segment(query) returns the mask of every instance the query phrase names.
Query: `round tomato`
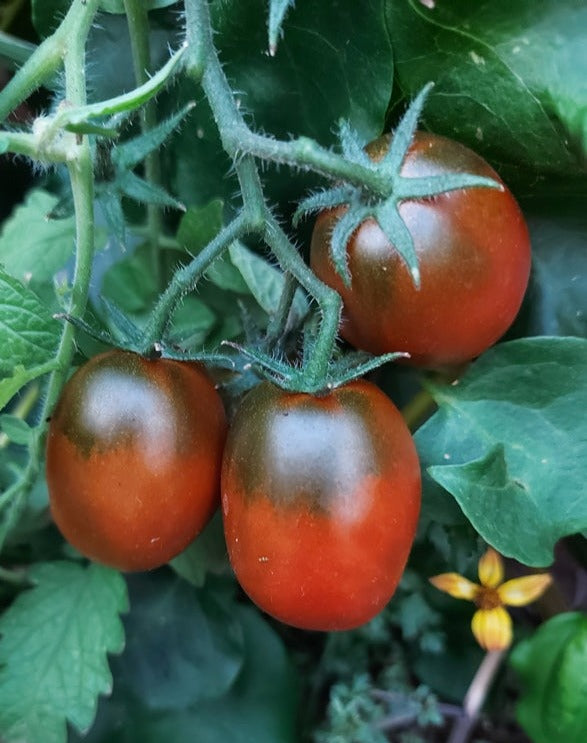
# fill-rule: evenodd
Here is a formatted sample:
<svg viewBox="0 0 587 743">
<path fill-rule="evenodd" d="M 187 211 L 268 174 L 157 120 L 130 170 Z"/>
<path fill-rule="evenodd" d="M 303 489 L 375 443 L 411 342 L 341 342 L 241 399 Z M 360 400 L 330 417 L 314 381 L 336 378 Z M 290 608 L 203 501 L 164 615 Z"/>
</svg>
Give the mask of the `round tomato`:
<svg viewBox="0 0 587 743">
<path fill-rule="evenodd" d="M 304 629 L 328 631 L 350 629 L 368 621 L 388 603 L 401 577 L 415 533 L 421 498 L 420 466 L 412 438 L 398 410 L 376 386 L 364 381 L 356 381 L 320 397 L 302 393 L 285 392 L 268 383 L 261 384 L 244 399 L 229 432 L 222 468 L 222 506 L 226 539 L 231 563 L 241 586 L 259 607 L 282 622 Z"/>
<path fill-rule="evenodd" d="M 225 413 L 217 392 L 203 370 L 193 364 L 168 360 L 148 360 L 130 352 L 115 350 L 94 357 L 74 374 L 66 385 L 50 422 L 47 447 L 47 475 L 51 511 L 55 522 L 67 540 L 88 558 L 122 570 L 146 570 L 165 563 L 184 549 L 203 528 L 218 505 L 221 457 L 226 433 Z"/>
<path fill-rule="evenodd" d="M 406 266 L 375 220 L 365 220 L 354 232 L 346 248 L 353 283 L 346 288 L 332 265 L 329 254 L 330 236 L 336 223 L 347 210 L 344 206 L 322 212 L 316 222 L 311 243 L 311 266 L 320 279 L 340 292 L 344 305 L 341 335 L 356 347 L 377 354 L 396 351 L 409 352 L 412 364 L 433 367 L 458 364 L 476 357 L 498 340 L 511 324 L 519 309 L 528 283 L 531 259 L 528 231 L 522 214 L 510 191 L 505 186 L 503 191 L 484 188 L 469 188 L 426 199 L 403 201 L 398 208 L 412 236 L 421 271 L 421 288 L 416 288 Z M 434 134 L 417 133 L 402 167 L 402 175 L 408 177 L 442 176 L 451 173 L 466 173 L 500 179 L 485 161 L 463 145 Z M 377 139 L 367 147 L 368 155 L 377 162 L 388 150 L 390 135 Z"/>
</svg>

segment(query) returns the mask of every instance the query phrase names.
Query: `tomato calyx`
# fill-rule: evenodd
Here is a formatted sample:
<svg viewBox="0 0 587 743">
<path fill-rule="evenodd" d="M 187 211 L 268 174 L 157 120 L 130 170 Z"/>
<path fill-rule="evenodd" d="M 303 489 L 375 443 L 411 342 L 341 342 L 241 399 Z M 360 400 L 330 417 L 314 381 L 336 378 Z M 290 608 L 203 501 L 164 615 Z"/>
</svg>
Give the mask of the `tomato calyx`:
<svg viewBox="0 0 587 743">
<path fill-rule="evenodd" d="M 352 279 L 348 263 L 347 245 L 355 230 L 369 217 L 376 221 L 407 267 L 416 288 L 420 287 L 420 270 L 412 236 L 399 211 L 401 201 L 430 198 L 451 191 L 469 188 L 489 188 L 502 190 L 501 184 L 491 178 L 465 173 L 459 173 L 422 177 L 406 177 L 401 175 L 402 167 L 414 138 L 418 121 L 433 84 L 429 82 L 413 101 L 396 128 L 385 152 L 377 152 L 371 157 L 361 145 L 357 134 L 346 121 L 340 125 L 339 137 L 343 153 L 348 160 L 371 170 L 379 176 L 380 187 L 375 191 L 364 186 L 344 184 L 312 194 L 301 201 L 294 215 L 294 225 L 306 214 L 344 206 L 345 210 L 333 229 L 330 244 L 330 254 L 333 265 L 346 287 L 350 287 Z"/>
<path fill-rule="evenodd" d="M 402 352 L 389 353 L 377 356 L 361 351 L 347 352 L 339 358 L 331 360 L 325 377 L 315 378 L 309 373 L 306 365 L 295 366 L 274 356 L 268 354 L 258 348 L 242 346 L 225 340 L 221 345 L 233 348 L 250 361 L 245 369 L 253 367 L 260 377 L 274 384 L 283 390 L 294 393 L 306 393 L 319 397 L 353 381 L 389 362 L 408 358 L 409 354 Z"/>
<path fill-rule="evenodd" d="M 78 317 L 65 313 L 58 313 L 54 315 L 54 319 L 63 320 L 95 340 L 107 346 L 134 353 L 148 360 L 167 359 L 177 361 L 198 362 L 232 370 L 237 368 L 237 359 L 230 355 L 214 352 L 204 352 L 186 351 L 174 344 L 168 343 L 162 340 L 145 345 L 143 331 L 139 328 L 112 302 L 102 297 L 103 304 L 110 326 L 116 329 L 116 336 L 108 331 L 102 329 Z"/>
</svg>

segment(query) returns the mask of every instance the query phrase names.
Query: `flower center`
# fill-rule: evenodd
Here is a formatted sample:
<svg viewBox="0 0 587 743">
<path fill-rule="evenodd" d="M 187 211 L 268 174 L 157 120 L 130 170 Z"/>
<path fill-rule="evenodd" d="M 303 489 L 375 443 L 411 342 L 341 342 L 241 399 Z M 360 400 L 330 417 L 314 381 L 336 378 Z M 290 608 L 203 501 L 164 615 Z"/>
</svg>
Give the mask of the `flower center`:
<svg viewBox="0 0 587 743">
<path fill-rule="evenodd" d="M 489 610 L 502 606 L 502 602 L 496 589 L 487 587 L 481 587 L 475 599 L 475 603 L 480 609 Z"/>
</svg>

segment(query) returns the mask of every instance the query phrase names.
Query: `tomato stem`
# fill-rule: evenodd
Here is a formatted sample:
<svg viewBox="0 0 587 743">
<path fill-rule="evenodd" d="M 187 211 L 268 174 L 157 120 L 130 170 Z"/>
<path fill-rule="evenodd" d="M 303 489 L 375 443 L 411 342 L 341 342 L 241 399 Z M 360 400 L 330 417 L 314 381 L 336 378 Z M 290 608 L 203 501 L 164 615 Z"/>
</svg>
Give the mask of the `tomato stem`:
<svg viewBox="0 0 587 743">
<path fill-rule="evenodd" d="M 91 152 L 87 136 L 80 136 L 68 166 L 75 211 L 76 242 L 75 265 L 72 290 L 67 313 L 80 318 L 86 309 L 94 250 L 94 185 Z M 99 0 L 76 0 L 52 40 L 66 38 L 63 56 L 67 99 L 73 106 L 84 106 L 86 101 L 85 44 Z M 46 437 L 44 430 L 31 441 L 28 462 L 20 478 L 3 495 L 3 504 L 10 504 L 7 514 L 0 526 L 0 552 L 7 535 L 20 516 L 30 489 L 38 477 L 40 459 Z M 64 323 L 55 361 L 57 368 L 50 375 L 47 390 L 39 416 L 41 421 L 45 421 L 52 411 L 67 375 L 73 354 L 74 328 L 70 323 Z"/>
<path fill-rule="evenodd" d="M 138 87 L 149 80 L 151 68 L 151 62 L 149 44 L 149 28 L 147 8 L 143 0 L 124 0 L 124 5 L 127 17 L 132 51 L 135 79 Z M 162 231 L 162 219 L 160 205 L 153 203 L 146 203 L 147 213 L 148 240 L 151 252 L 151 263 L 157 287 L 161 284 L 161 268 L 159 254 L 159 236 Z M 145 176 L 148 183 L 161 184 L 161 164 L 158 149 L 154 149 L 145 157 Z M 157 114 L 155 100 L 149 99 L 141 111 L 141 129 L 144 134 L 152 130 L 157 125 Z"/>
</svg>

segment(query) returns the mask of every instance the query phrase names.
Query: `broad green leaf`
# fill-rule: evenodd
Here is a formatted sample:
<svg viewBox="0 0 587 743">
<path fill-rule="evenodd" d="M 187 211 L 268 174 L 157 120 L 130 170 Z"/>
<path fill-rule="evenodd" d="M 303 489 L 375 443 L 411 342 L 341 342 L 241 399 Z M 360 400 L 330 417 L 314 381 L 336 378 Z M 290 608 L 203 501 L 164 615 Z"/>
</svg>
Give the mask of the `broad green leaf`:
<svg viewBox="0 0 587 743">
<path fill-rule="evenodd" d="M 49 220 L 47 216 L 59 201 L 56 197 L 39 188 L 30 192 L 23 204 L 17 207 L 9 219 L 5 222 L 0 235 L 0 260 L 7 272 L 21 281 L 35 285 L 44 282 L 50 282 L 58 271 L 63 268 L 73 253 L 75 242 L 75 222 L 73 217 L 57 220 Z"/>
<path fill-rule="evenodd" d="M 529 222 L 532 246 L 532 259 L 533 267 L 527 302 L 526 335 L 575 335 L 587 339 L 587 219 L 582 216 L 565 218 L 530 217 Z"/>
<path fill-rule="evenodd" d="M 517 719 L 535 743 L 584 743 L 587 730 L 587 673 L 587 615 L 579 611 L 555 616 L 539 628 L 533 636 L 517 645 L 511 657 L 511 663 L 522 679 L 523 691 L 517 706 Z"/>
<path fill-rule="evenodd" d="M 50 314 L 34 293 L 0 269 L 0 372 L 2 376 L 14 374 L 15 378 L 21 374 L 25 374 L 34 367 L 46 364 L 53 358 L 60 335 L 60 325 Z M 14 371 L 23 366 L 27 372 Z"/>
<path fill-rule="evenodd" d="M 201 207 L 193 206 L 188 209 L 181 219 L 177 230 L 176 237 L 179 244 L 188 249 L 191 254 L 197 254 L 213 239 L 223 226 L 223 214 L 224 204 L 221 199 L 216 199 Z"/>
<path fill-rule="evenodd" d="M 262 309 L 269 314 L 274 313 L 278 307 L 285 280 L 281 271 L 273 266 L 265 259 L 244 246 L 241 242 L 237 241 L 229 248 L 230 260 L 237 267 L 250 291 Z M 305 296 L 301 290 L 297 290 L 295 296 L 292 308 L 298 319 L 306 314 L 308 306 Z"/>
<path fill-rule="evenodd" d="M 225 694 L 233 683 L 243 664 L 243 633 L 238 621 L 215 596 L 197 592 L 186 582 L 169 572 L 133 576 L 129 581 L 131 611 L 126 621 L 127 643 L 124 655 L 113 664 L 116 682 L 138 699 L 149 710 L 182 710 L 193 704 L 198 705 Z M 165 658 L 165 667 L 161 665 L 161 658 Z"/>
<path fill-rule="evenodd" d="M 291 133 L 313 137 L 326 144 L 334 140 L 334 124 L 341 118 L 346 118 L 366 141 L 381 133 L 392 86 L 393 70 L 392 50 L 384 16 L 384 2 L 380 0 L 342 0 L 337 3 L 335 17 L 330 3 L 298 2 L 289 12 L 283 27 L 284 34 L 274 59 L 263 53 L 267 48 L 266 33 L 266 0 L 233 0 L 213 5 L 213 22 L 218 32 L 217 43 L 234 89 L 243 91 L 246 108 L 252 112 L 257 126 L 278 136 Z"/>
<path fill-rule="evenodd" d="M 456 137 L 497 162 L 524 166 L 531 171 L 567 174 L 583 170 L 579 153 L 587 151 L 587 77 L 587 48 L 584 42 L 584 29 L 587 22 L 587 5 L 577 0 L 514 0 L 508 3 L 496 3 L 491 0 L 438 2 L 428 7 L 418 0 L 399 2 L 388 0 L 386 4 L 388 22 L 393 42 L 397 76 L 402 90 L 412 98 L 428 81 L 435 81 L 435 89 L 427 103 L 424 115 L 425 124 L 436 132 Z"/>
<path fill-rule="evenodd" d="M 102 716 L 84 741 L 88 743 L 160 743 L 166 741 L 181 743 L 298 743 L 297 680 L 281 639 L 253 608 L 231 601 L 223 608 L 240 632 L 244 642 L 242 664 L 234 681 L 224 695 L 206 699 L 198 696 L 198 690 L 206 684 L 207 666 L 192 667 L 194 677 L 190 687 L 185 682 L 185 675 L 197 656 L 167 653 L 168 644 L 180 643 L 180 636 L 188 647 L 199 647 L 204 656 L 222 637 L 222 624 L 213 623 L 209 632 L 199 636 L 199 613 L 195 613 L 195 625 L 185 611 L 168 619 L 169 632 L 163 634 L 152 626 L 149 643 L 142 637 L 140 656 L 135 667 L 135 656 L 126 652 L 118 661 L 113 698 L 102 706 Z M 158 699 L 173 689 L 173 684 L 178 684 L 177 697 L 170 698 L 167 708 L 150 704 L 153 698 Z M 195 592 L 191 589 L 194 605 L 198 605 L 198 595 L 209 601 L 220 594 L 208 590 Z M 133 688 L 129 687 L 128 677 L 143 673 L 146 681 Z M 194 702 L 180 708 L 177 701 L 186 702 L 192 693 Z M 141 623 L 146 629 L 150 618 L 144 615 Z M 148 679 L 151 685 L 145 694 L 143 689 Z M 226 625 L 226 614 L 218 617 Z M 188 584 L 179 581 L 185 592 Z M 163 669 L 161 658 L 168 659 Z M 210 669 L 214 676 L 219 669 Z M 157 625 L 157 613 L 152 624 Z"/>
<path fill-rule="evenodd" d="M 423 466 L 435 480 L 453 495 L 466 516 L 481 536 L 499 551 L 528 565 L 539 566 L 550 564 L 554 545 L 558 539 L 587 529 L 587 502 L 583 496 L 587 472 L 587 420 L 584 414 L 587 404 L 587 341 L 576 338 L 535 338 L 504 343 L 489 351 L 476 362 L 456 385 L 430 387 L 440 410 L 415 434 Z"/>
<path fill-rule="evenodd" d="M 335 9 L 327 2 L 297 2 L 288 12 L 283 25 L 283 35 L 274 58 L 267 53 L 267 0 L 230 0 L 211 4 L 220 58 L 233 90 L 238 91 L 238 100 L 246 114 L 247 121 L 255 129 L 287 140 L 291 136 L 311 136 L 325 146 L 336 144 L 336 124 L 341 119 L 347 119 L 365 143 L 382 133 L 391 92 L 394 68 L 391 43 L 384 15 L 385 0 L 339 0 Z M 213 119 L 206 103 L 198 100 L 196 108 L 170 146 L 174 153 L 171 189 L 186 203 L 203 203 L 221 193 L 229 200 L 235 192 L 235 181 L 226 177 L 231 164 L 223 155 Z M 285 210 L 300 199 L 308 185 L 318 182 L 288 168 L 270 169 L 264 176 L 274 201 L 281 202 Z M 187 102 L 193 98 L 193 84 L 182 85 L 181 101 Z M 170 99 L 163 115 L 175 110 L 178 99 Z"/>
<path fill-rule="evenodd" d="M 97 565 L 91 565 L 86 568 L 74 563 L 58 562 L 40 564 L 30 571 L 35 587 L 22 593 L 0 619 L 0 738 L 7 743 L 65 743 L 67 721 L 81 732 L 89 728 L 95 716 L 98 695 L 111 692 L 112 679 L 105 654 L 120 652 L 125 641 L 119 614 L 127 609 L 125 584 L 119 573 Z"/>
</svg>

